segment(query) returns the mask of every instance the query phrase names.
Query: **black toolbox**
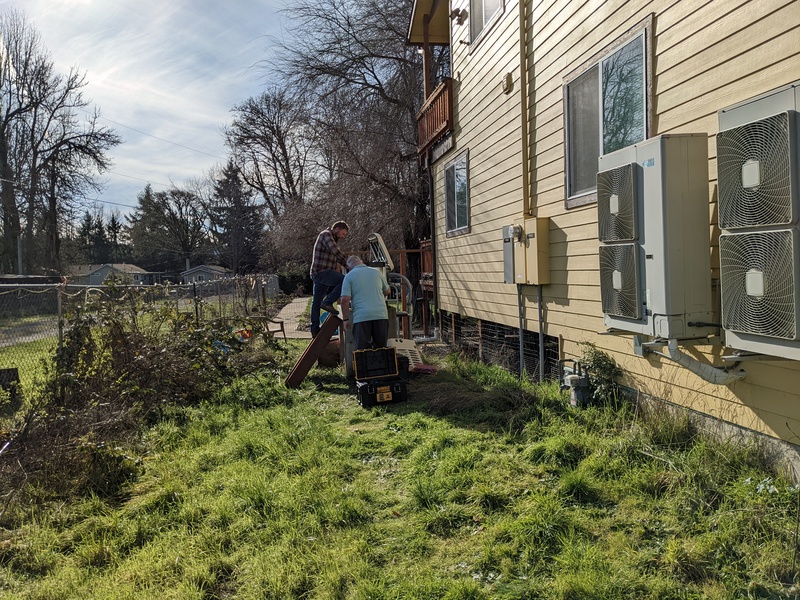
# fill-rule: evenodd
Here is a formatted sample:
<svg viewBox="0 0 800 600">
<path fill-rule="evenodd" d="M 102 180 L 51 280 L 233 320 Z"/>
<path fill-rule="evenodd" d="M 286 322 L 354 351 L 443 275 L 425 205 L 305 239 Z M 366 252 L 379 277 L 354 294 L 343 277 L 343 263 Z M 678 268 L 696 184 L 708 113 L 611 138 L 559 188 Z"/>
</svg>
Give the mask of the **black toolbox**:
<svg viewBox="0 0 800 600">
<path fill-rule="evenodd" d="M 384 404 L 401 402 L 407 400 L 407 382 L 398 378 L 390 379 L 377 379 L 365 381 L 356 381 L 357 396 L 361 406 L 366 408 Z"/>
<path fill-rule="evenodd" d="M 354 372 L 356 381 L 364 381 L 378 379 L 389 379 L 398 377 L 399 373 L 396 349 L 393 347 L 375 349 L 361 350 L 354 351 L 353 360 Z"/>
</svg>

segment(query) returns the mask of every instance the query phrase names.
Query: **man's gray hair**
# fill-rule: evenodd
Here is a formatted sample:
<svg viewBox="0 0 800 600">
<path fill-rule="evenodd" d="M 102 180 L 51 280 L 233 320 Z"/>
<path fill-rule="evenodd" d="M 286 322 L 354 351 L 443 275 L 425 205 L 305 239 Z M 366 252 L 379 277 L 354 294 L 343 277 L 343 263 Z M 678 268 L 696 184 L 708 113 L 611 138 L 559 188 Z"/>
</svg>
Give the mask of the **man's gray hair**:
<svg viewBox="0 0 800 600">
<path fill-rule="evenodd" d="M 350 270 L 364 263 L 361 258 L 355 255 L 351 255 L 346 259 L 346 263 L 349 270 Z"/>
</svg>

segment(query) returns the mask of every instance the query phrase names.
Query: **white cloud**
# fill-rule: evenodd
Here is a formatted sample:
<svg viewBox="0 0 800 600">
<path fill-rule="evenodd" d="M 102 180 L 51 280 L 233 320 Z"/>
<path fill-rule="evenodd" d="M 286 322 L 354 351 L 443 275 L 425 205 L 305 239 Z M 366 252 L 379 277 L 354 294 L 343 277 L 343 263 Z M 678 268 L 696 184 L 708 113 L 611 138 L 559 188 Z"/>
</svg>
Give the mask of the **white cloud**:
<svg viewBox="0 0 800 600">
<path fill-rule="evenodd" d="M 266 56 L 269 35 L 279 35 L 279 7 L 275 0 L 171 0 L 0 0 L 0 12 L 12 8 L 20 10 L 41 34 L 43 46 L 49 50 L 59 71 L 65 72 L 73 66 L 86 73 L 88 85 L 83 91 L 126 142 L 113 150 L 114 172 L 108 175 L 109 187 L 99 199 L 132 205 L 148 180 L 159 190 L 164 183 L 182 184 L 185 179 L 202 176 L 210 167 L 225 160 L 221 129 L 229 120 L 231 107 L 262 91 L 265 72 L 253 66 Z M 201 151 L 193 152 L 177 145 Z"/>
</svg>

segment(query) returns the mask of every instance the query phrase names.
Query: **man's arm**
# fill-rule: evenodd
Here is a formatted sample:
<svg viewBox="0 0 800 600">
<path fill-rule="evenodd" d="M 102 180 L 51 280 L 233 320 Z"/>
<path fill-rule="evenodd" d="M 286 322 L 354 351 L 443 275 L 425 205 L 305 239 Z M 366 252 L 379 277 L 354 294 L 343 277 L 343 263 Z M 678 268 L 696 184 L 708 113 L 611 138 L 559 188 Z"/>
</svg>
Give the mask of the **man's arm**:
<svg viewBox="0 0 800 600">
<path fill-rule="evenodd" d="M 336 240 L 332 232 L 328 231 L 324 237 L 323 241 L 325 246 L 332 256 L 333 255 L 336 259 L 336 261 L 346 267 L 346 258 L 337 245 Z"/>
<path fill-rule="evenodd" d="M 341 318 L 344 323 L 345 328 L 349 328 L 350 324 L 350 320 L 351 296 L 342 296 L 339 300 L 339 307 L 341 311 Z"/>
</svg>

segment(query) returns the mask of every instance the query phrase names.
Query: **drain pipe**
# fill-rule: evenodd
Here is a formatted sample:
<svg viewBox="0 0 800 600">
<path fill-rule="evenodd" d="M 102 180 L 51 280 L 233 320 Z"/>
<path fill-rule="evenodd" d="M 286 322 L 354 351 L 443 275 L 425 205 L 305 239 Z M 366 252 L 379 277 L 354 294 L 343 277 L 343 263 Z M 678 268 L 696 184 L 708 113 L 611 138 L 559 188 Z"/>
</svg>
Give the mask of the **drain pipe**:
<svg viewBox="0 0 800 600">
<path fill-rule="evenodd" d="M 700 362 L 692 357 L 683 353 L 678 347 L 678 343 L 676 339 L 669 339 L 668 346 L 669 355 L 659 352 L 651 351 L 653 353 L 670 359 L 697 375 L 704 380 L 715 385 L 728 385 L 742 379 L 746 376 L 746 372 L 742 370 L 731 372 Z"/>
<path fill-rule="evenodd" d="M 415 342 L 425 343 L 426 342 L 435 342 L 439 340 L 439 327 L 433 327 L 433 336 L 426 336 L 428 337 L 422 336 L 414 337 L 413 340 Z"/>
<path fill-rule="evenodd" d="M 520 378 L 524 377 L 525 371 L 524 344 L 524 323 L 522 289 L 522 284 L 517 284 L 518 315 L 519 319 L 519 376 Z"/>
<path fill-rule="evenodd" d="M 545 365 L 544 342 L 544 331 L 543 301 L 542 286 L 537 284 L 538 325 L 539 349 L 539 383 L 543 383 L 545 379 Z"/>
</svg>

